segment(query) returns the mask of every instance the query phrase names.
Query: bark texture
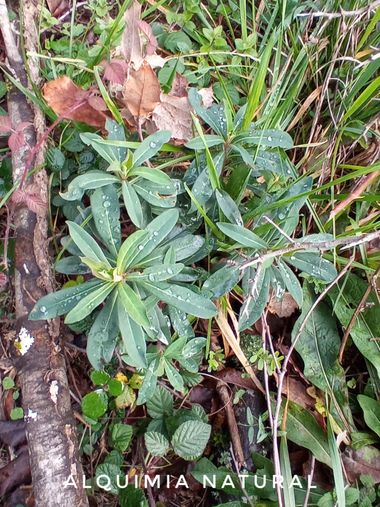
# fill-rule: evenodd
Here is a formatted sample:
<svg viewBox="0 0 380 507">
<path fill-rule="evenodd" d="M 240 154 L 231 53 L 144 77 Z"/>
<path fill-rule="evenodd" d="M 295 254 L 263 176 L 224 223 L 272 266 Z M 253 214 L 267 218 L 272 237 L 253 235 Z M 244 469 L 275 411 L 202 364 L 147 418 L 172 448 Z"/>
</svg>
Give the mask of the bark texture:
<svg viewBox="0 0 380 507">
<path fill-rule="evenodd" d="M 18 205 L 14 215 L 15 238 L 15 287 L 16 299 L 17 339 L 23 346 L 17 364 L 21 380 L 23 404 L 27 423 L 26 427 L 34 493 L 37 507 L 74 507 L 87 506 L 88 502 L 82 483 L 83 471 L 79 460 L 77 441 L 64 360 L 58 341 L 58 322 L 28 321 L 28 315 L 37 300 L 53 289 L 53 280 L 50 270 L 50 262 L 47 249 L 47 211 L 48 195 L 47 176 L 44 170 L 40 170 L 33 177 L 28 179 L 25 188 L 29 185 L 38 185 L 41 199 L 46 203 L 46 210 L 37 215 L 24 205 Z M 8 96 L 8 110 L 13 129 L 23 122 L 31 124 L 25 130 L 25 144 L 12 153 L 13 183 L 20 182 L 32 149 L 41 139 L 44 129 L 44 118 L 40 111 L 35 108 L 17 88 L 13 87 Z M 27 88 L 28 84 L 25 66 L 10 23 L 5 0 L 0 0 L 0 26 L 6 49 L 9 72 Z M 23 31 L 27 50 L 36 52 L 38 4 L 32 0 L 26 0 L 20 6 L 20 16 L 25 24 Z M 43 163 L 43 146 L 38 144 L 32 167 Z M 30 77 L 37 85 L 39 80 L 37 61 L 30 64 Z M 77 486 L 64 486 L 69 477 L 73 478 Z"/>
</svg>

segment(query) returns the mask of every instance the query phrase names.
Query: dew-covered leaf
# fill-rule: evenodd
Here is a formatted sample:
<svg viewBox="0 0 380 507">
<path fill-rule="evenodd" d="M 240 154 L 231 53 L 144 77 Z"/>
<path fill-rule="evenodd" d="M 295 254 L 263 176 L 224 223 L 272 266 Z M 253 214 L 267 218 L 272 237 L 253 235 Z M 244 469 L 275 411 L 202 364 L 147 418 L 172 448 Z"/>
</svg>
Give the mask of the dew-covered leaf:
<svg viewBox="0 0 380 507">
<path fill-rule="evenodd" d="M 144 139 L 139 146 L 135 151 L 133 157 L 133 163 L 134 167 L 138 167 L 142 165 L 145 161 L 151 158 L 158 153 L 162 146 L 170 140 L 171 136 L 171 132 L 167 130 L 161 130 L 151 135 Z"/>
<path fill-rule="evenodd" d="M 119 179 L 115 176 L 109 173 L 102 171 L 90 171 L 85 174 L 78 176 L 71 181 L 68 186 L 67 192 L 60 194 L 62 198 L 69 201 L 73 201 L 80 200 L 86 190 L 95 189 L 114 183 L 118 183 Z"/>
<path fill-rule="evenodd" d="M 337 276 L 337 272 L 335 266 L 330 262 L 323 258 L 319 253 L 307 252 L 297 252 L 289 257 L 283 257 L 283 260 L 294 267 L 298 269 L 302 272 L 311 275 L 312 277 L 328 283 L 332 282 Z"/>
<path fill-rule="evenodd" d="M 145 326 L 149 326 L 149 321 L 146 314 L 146 308 L 143 302 L 133 290 L 127 283 L 118 283 L 118 293 L 120 302 L 123 306 L 131 318 L 138 324 Z"/>
<path fill-rule="evenodd" d="M 131 183 L 124 181 L 122 183 L 122 193 L 125 206 L 130 219 L 135 226 L 141 228 L 144 226 L 144 215 L 141 203 L 139 198 Z"/>
<path fill-rule="evenodd" d="M 79 225 L 74 222 L 68 221 L 67 222 L 69 229 L 70 236 L 75 243 L 84 255 L 85 257 L 90 259 L 95 262 L 100 264 L 104 263 L 104 266 L 111 267 L 105 255 L 100 247 L 92 237 Z"/>
<path fill-rule="evenodd" d="M 115 287 L 115 283 L 103 282 L 101 286 L 93 291 L 89 294 L 81 299 L 77 304 L 67 315 L 65 319 L 65 323 L 68 324 L 74 323 L 82 320 L 90 314 L 91 314 L 94 309 L 102 303 Z"/>
<path fill-rule="evenodd" d="M 145 334 L 141 326 L 133 321 L 129 316 L 129 312 L 123 304 L 123 300 L 119 297 L 118 304 L 118 317 L 119 327 L 121 332 L 123 344 L 122 351 L 127 354 L 131 361 L 131 365 L 137 368 L 147 368 L 146 355 L 146 345 Z"/>
<path fill-rule="evenodd" d="M 220 230 L 229 237 L 243 246 L 250 248 L 257 249 L 262 249 L 267 247 L 266 243 L 257 235 L 251 231 L 241 226 L 233 224 L 220 222 L 216 224 Z"/>
<path fill-rule="evenodd" d="M 108 185 L 98 189 L 91 195 L 91 208 L 97 230 L 101 238 L 104 242 L 111 253 L 116 257 L 121 243 L 120 211 L 119 204 L 119 200 L 117 192 L 113 185 Z"/>
</svg>

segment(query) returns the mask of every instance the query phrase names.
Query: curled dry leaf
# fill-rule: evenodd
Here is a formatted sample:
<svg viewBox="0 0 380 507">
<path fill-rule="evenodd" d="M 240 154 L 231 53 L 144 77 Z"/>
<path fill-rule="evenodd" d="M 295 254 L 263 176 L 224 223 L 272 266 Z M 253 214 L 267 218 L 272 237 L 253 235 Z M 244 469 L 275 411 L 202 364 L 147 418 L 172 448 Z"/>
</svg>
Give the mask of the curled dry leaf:
<svg viewBox="0 0 380 507">
<path fill-rule="evenodd" d="M 67 76 L 63 76 L 52 81 L 47 82 L 43 88 L 43 95 L 46 101 L 56 114 L 66 119 L 85 123 L 94 127 L 104 127 L 106 116 L 103 112 L 96 109 L 88 102 L 92 100 L 94 94 L 90 91 L 83 90 L 79 87 Z"/>
<path fill-rule="evenodd" d="M 185 142 L 192 137 L 192 120 L 190 106 L 187 97 L 180 97 L 169 95 L 161 94 L 161 101 L 155 108 L 152 115 L 152 120 L 157 130 L 170 130 L 172 134 L 172 138 Z"/>
<path fill-rule="evenodd" d="M 145 118 L 150 115 L 160 101 L 160 85 L 157 77 L 154 71 L 148 64 L 144 63 L 138 70 L 134 70 L 130 72 L 129 79 L 125 82 L 123 90 L 123 101 L 133 116 L 137 118 Z"/>
<path fill-rule="evenodd" d="M 268 308 L 269 312 L 277 315 L 278 317 L 283 318 L 288 317 L 294 313 L 298 307 L 297 303 L 289 293 L 285 292 L 281 300 L 274 297 L 272 297 L 269 303 Z"/>
</svg>

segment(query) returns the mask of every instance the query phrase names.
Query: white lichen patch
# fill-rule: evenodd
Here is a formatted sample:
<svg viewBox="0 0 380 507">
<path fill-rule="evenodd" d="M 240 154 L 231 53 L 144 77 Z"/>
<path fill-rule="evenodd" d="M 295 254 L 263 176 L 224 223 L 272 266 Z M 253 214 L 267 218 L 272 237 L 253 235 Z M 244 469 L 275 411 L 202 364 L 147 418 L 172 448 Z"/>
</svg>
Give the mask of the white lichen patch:
<svg viewBox="0 0 380 507">
<path fill-rule="evenodd" d="M 55 405 L 57 404 L 58 398 L 59 386 L 57 380 L 53 380 L 50 385 L 49 392 L 50 390 L 50 396 L 52 400 Z"/>
<path fill-rule="evenodd" d="M 22 327 L 15 342 L 15 346 L 19 351 L 21 355 L 25 355 L 33 344 L 34 342 L 34 337 L 30 334 L 26 328 Z"/>
<path fill-rule="evenodd" d="M 25 414 L 24 419 L 25 421 L 29 421 L 31 420 L 36 421 L 37 419 L 38 414 L 31 409 L 29 408 L 27 413 Z"/>
</svg>

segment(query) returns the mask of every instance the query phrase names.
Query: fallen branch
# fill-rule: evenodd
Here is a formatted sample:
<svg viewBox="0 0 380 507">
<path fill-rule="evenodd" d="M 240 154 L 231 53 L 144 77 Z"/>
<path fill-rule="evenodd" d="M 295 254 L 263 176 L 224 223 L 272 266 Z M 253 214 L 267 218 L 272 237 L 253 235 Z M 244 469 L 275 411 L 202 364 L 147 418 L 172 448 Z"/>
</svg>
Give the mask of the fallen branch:
<svg viewBox="0 0 380 507">
<path fill-rule="evenodd" d="M 35 501 L 36 506 L 88 506 L 88 501 L 82 483 L 83 472 L 78 456 L 78 449 L 64 360 L 58 342 L 58 326 L 56 322 L 47 323 L 42 321 L 30 322 L 28 316 L 36 301 L 54 288 L 47 248 L 47 214 L 48 190 L 46 173 L 43 169 L 25 182 L 25 190 L 32 185 L 38 189 L 41 202 L 45 202 L 45 209 L 34 214 L 24 203 L 19 203 L 14 212 L 15 242 L 15 281 L 17 348 L 15 363 L 20 375 L 22 395 Z M 31 107 L 26 98 L 19 90 L 12 88 L 8 95 L 8 112 L 14 129 L 24 121 L 28 124 L 24 132 L 25 140 L 23 146 L 12 151 L 12 165 L 13 181 L 15 185 L 20 183 L 31 151 L 43 134 L 45 127 L 41 112 Z M 13 75 L 24 87 L 28 87 L 27 74 L 9 19 L 5 0 L 0 0 L 0 25 L 9 66 Z M 20 5 L 21 17 L 25 22 L 24 31 L 25 43 L 28 50 L 36 50 L 38 37 L 36 28 L 39 15 L 36 4 L 31 0 L 27 0 Z M 38 84 L 38 67 L 33 61 L 30 70 L 32 79 Z M 33 161 L 33 165 L 43 163 L 43 150 L 39 149 Z M 70 476 L 78 486 L 63 486 Z"/>
</svg>

